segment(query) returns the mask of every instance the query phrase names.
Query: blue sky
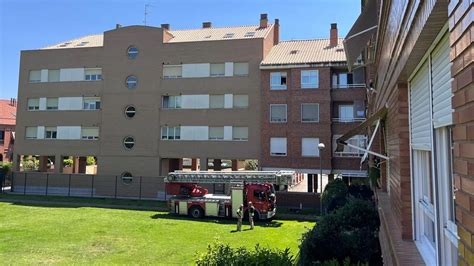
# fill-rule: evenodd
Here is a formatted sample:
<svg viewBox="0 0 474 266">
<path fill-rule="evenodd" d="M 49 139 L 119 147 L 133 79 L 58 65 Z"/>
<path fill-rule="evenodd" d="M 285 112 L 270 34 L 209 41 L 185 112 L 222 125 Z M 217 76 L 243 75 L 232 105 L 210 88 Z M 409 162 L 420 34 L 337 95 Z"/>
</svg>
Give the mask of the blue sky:
<svg viewBox="0 0 474 266">
<path fill-rule="evenodd" d="M 258 24 L 259 13 L 268 13 L 270 22 L 279 17 L 281 27 L 280 36 L 282 40 L 297 39 L 328 38 L 330 23 L 338 23 L 339 35 L 344 37 L 360 13 L 360 0 L 152 0 L 148 1 L 142 0 L 129 1 L 119 0 L 0 0 L 0 98 L 9 98 L 17 96 L 20 51 L 40 48 L 46 46 L 82 36 L 99 33 L 114 28 L 116 23 L 126 26 L 130 25 L 143 24 L 144 16 L 144 5 L 147 3 L 152 5 L 149 9 L 147 20 L 149 25 L 158 26 L 163 23 L 170 23 L 172 29 L 184 29 L 201 27 L 202 22 L 211 21 L 214 27 Z"/>
</svg>

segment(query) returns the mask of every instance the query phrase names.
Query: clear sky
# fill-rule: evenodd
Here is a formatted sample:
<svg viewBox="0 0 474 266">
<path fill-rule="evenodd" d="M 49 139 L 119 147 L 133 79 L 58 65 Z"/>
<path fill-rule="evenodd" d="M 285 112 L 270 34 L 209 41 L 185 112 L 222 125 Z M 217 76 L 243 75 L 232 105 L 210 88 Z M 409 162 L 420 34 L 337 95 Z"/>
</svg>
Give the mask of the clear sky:
<svg viewBox="0 0 474 266">
<path fill-rule="evenodd" d="M 82 36 L 100 33 L 114 28 L 117 23 L 124 26 L 142 24 L 144 20 L 144 7 L 146 3 L 150 4 L 147 19 L 147 25 L 159 27 L 161 23 L 170 23 L 172 29 L 179 29 L 200 28 L 203 21 L 211 21 L 214 27 L 224 26 L 255 25 L 259 23 L 259 14 L 268 13 L 270 22 L 279 17 L 281 26 L 280 35 L 281 40 L 298 39 L 325 38 L 329 36 L 330 23 L 338 23 L 339 35 L 344 37 L 360 13 L 360 0 L 149 0 L 24 0 L 0 0 L 0 98 L 9 98 L 17 96 L 20 51 L 39 48 Z"/>
</svg>

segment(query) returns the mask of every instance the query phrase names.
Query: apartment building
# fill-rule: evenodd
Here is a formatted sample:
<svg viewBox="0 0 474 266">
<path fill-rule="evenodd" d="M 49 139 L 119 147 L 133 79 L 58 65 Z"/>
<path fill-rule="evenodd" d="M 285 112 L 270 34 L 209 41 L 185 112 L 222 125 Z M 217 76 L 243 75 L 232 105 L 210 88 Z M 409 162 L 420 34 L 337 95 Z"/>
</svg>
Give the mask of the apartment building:
<svg viewBox="0 0 474 266">
<path fill-rule="evenodd" d="M 40 158 L 40 172 L 62 173 L 64 158 L 74 158 L 75 170 L 80 173 L 84 172 L 87 156 L 95 156 L 97 163 L 97 173 L 103 175 L 120 175 L 126 180 L 134 176 L 158 176 L 182 167 L 182 158 L 192 158 L 194 168 L 207 169 L 207 162 L 213 160 L 215 169 L 219 170 L 220 160 L 259 159 L 261 142 L 261 88 L 260 63 L 279 40 L 279 22 L 269 23 L 266 14 L 262 14 L 258 25 L 214 28 L 210 22 L 203 23 L 202 28 L 186 30 L 173 30 L 169 24 L 163 24 L 159 27 L 139 26 L 117 27 L 101 34 L 87 36 L 35 50 L 21 51 L 21 57 L 17 115 L 18 119 L 17 142 L 15 152 L 16 170 L 20 170 L 20 159 L 34 155 Z"/>
<path fill-rule="evenodd" d="M 374 159 L 380 160 L 380 188 L 377 192 L 382 225 L 380 235 L 384 261 L 388 265 L 474 265 L 473 235 L 474 231 L 474 194 L 473 167 L 474 163 L 473 104 L 473 71 L 472 58 L 473 6 L 472 1 L 370 1 L 363 1 L 363 11 L 346 38 L 345 44 L 349 68 L 358 57 L 367 65 L 372 79 L 369 96 L 368 119 L 355 129 L 338 139 L 341 149 L 347 139 L 357 132 L 369 132 L 373 140 L 371 165 L 377 167 Z"/>
<path fill-rule="evenodd" d="M 0 102 L 0 162 L 5 161 L 12 161 L 13 155 L 13 150 L 15 139 L 16 112 L 16 99 L 1 99 Z"/>
<path fill-rule="evenodd" d="M 334 175 L 341 176 L 348 181 L 352 178 L 367 177 L 366 165 L 362 163 L 363 150 L 347 147 L 341 151 L 335 152 L 335 139 L 365 120 L 365 101 L 366 97 L 365 72 L 363 67 L 348 71 L 342 40 L 338 36 L 336 24 L 331 24 L 329 39 L 282 41 L 275 45 L 260 65 L 262 80 L 262 142 L 261 165 L 264 170 L 293 169 L 299 172 L 309 174 L 309 191 L 313 191 L 312 186 L 316 187 L 317 179 L 313 178 L 322 170 L 324 174 L 334 179 Z M 355 135 L 349 141 L 361 149 L 365 148 L 367 141 L 365 135 Z M 320 152 L 318 148 L 318 143 L 324 143 L 326 148 Z"/>
</svg>

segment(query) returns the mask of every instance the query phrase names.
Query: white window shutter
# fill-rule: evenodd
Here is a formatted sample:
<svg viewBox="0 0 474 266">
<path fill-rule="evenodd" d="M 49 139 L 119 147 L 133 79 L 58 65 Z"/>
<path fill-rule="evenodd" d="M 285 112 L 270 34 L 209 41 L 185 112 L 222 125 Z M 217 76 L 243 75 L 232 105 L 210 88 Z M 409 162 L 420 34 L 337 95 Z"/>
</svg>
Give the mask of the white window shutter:
<svg viewBox="0 0 474 266">
<path fill-rule="evenodd" d="M 431 150 L 431 131 L 432 125 L 431 121 L 430 98 L 430 85 L 428 64 L 426 61 L 420 68 L 415 76 L 410 81 L 410 118 L 411 144 L 413 149 L 426 150 Z"/>
<path fill-rule="evenodd" d="M 431 61 L 432 65 L 432 80 L 433 114 L 433 124 L 435 128 L 451 125 L 453 124 L 452 115 L 453 110 L 452 105 L 452 97 L 451 80 L 452 82 L 451 73 L 451 65 L 449 54 L 450 50 L 448 34 L 446 35 L 434 50 L 431 55 L 432 57 Z"/>
</svg>

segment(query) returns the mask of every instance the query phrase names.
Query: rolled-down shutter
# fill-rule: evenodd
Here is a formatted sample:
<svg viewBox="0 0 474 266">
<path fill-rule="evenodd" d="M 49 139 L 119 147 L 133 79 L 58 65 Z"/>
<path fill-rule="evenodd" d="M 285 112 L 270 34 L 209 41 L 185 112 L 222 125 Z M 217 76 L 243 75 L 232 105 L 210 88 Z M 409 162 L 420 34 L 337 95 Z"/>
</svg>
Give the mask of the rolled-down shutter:
<svg viewBox="0 0 474 266">
<path fill-rule="evenodd" d="M 452 117 L 452 113 L 453 111 L 451 101 L 452 96 L 451 83 L 451 65 L 449 55 L 450 48 L 449 43 L 448 34 L 446 34 L 435 49 L 433 51 L 431 55 L 432 86 L 433 94 L 432 92 L 433 102 L 433 124 L 435 128 L 451 125 L 453 124 Z"/>
<path fill-rule="evenodd" d="M 432 127 L 431 120 L 430 95 L 430 86 L 428 62 L 426 60 L 415 75 L 410 81 L 410 116 L 411 144 L 413 149 L 422 150 L 431 150 L 431 131 Z"/>
</svg>

